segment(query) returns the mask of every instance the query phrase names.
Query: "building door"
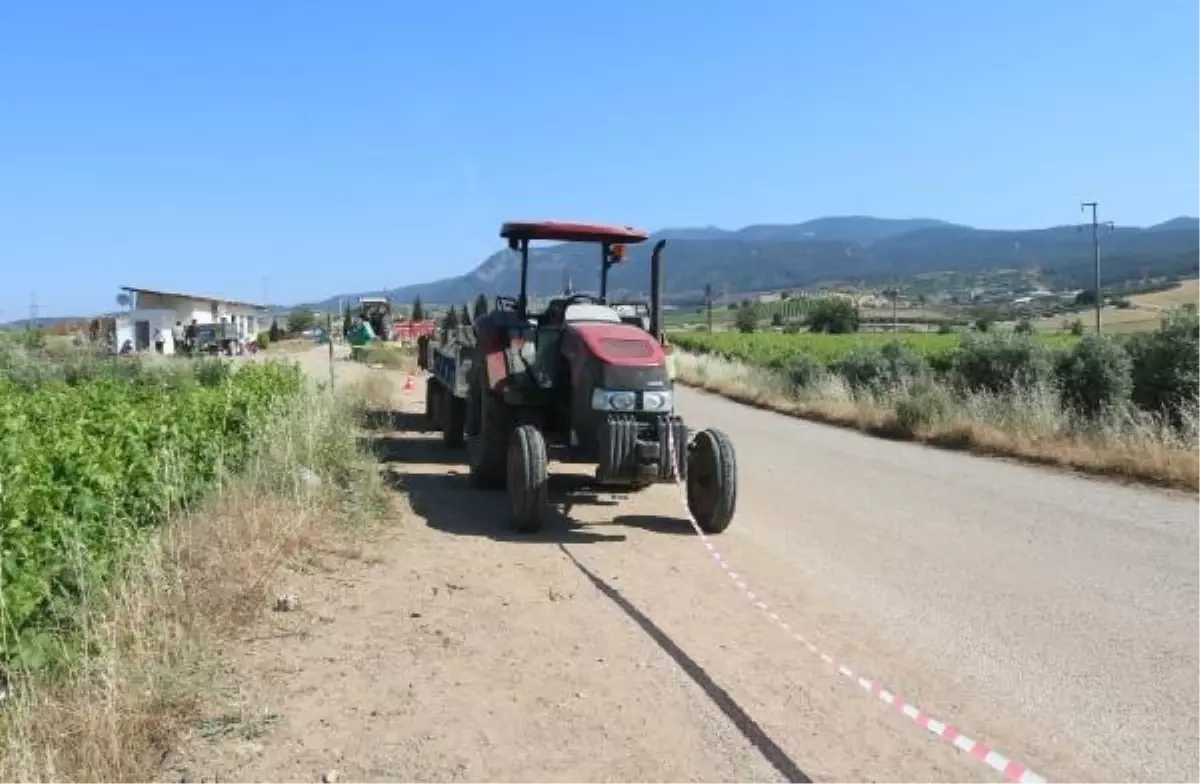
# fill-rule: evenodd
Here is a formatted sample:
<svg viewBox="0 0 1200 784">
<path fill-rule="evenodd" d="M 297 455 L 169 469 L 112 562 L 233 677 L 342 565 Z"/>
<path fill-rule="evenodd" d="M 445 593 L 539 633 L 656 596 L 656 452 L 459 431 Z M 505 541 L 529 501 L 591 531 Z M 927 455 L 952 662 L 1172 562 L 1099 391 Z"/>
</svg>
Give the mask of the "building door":
<svg viewBox="0 0 1200 784">
<path fill-rule="evenodd" d="M 150 322 L 147 320 L 139 320 L 135 322 L 135 334 L 134 338 L 135 350 L 140 351 L 149 349 L 150 345 Z"/>
</svg>

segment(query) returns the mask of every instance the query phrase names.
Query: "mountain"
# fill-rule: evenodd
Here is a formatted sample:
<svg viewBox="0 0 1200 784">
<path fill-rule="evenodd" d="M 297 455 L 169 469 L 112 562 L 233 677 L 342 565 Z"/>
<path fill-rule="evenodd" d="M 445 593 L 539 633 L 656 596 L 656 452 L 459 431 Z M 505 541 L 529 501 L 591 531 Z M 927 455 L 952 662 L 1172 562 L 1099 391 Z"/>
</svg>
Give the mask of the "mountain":
<svg viewBox="0 0 1200 784">
<path fill-rule="evenodd" d="M 713 227 L 665 229 L 654 233 L 649 241 L 630 248 L 627 261 L 610 272 L 610 297 L 645 297 L 649 284 L 648 254 L 657 238 L 669 240 L 663 256 L 667 302 L 699 301 L 707 284 L 730 294 L 839 282 L 863 285 L 881 285 L 927 273 L 951 271 L 1036 270 L 1044 284 L 1067 289 L 1090 286 L 1094 269 L 1090 227 L 1074 225 L 1028 230 L 984 230 L 927 218 L 895 220 L 861 216 L 833 216 L 788 225 L 754 225 L 731 231 Z M 1150 227 L 1120 227 L 1101 233 L 1102 278 L 1112 285 L 1145 278 L 1195 276 L 1200 268 L 1200 219 L 1181 217 Z M 426 303 L 471 302 L 478 293 L 515 295 L 519 289 L 519 256 L 505 248 L 490 256 L 473 270 L 462 276 L 402 287 L 386 292 L 394 301 L 407 302 L 419 295 Z M 561 290 L 568 277 L 577 290 L 596 290 L 599 278 L 599 248 L 589 245 L 549 244 L 531 249 L 530 295 L 545 297 Z M 353 299 L 361 294 L 345 294 L 318 304 L 335 308 L 340 299 Z"/>
</svg>

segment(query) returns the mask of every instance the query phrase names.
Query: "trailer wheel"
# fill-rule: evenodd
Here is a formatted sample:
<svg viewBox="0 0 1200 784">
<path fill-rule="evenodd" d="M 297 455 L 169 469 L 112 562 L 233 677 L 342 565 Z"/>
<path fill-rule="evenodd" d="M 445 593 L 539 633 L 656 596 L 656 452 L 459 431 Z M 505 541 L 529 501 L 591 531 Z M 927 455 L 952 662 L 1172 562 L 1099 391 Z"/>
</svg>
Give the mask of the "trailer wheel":
<svg viewBox="0 0 1200 784">
<path fill-rule="evenodd" d="M 541 529 L 548 509 L 548 462 L 545 439 L 535 425 L 525 424 L 513 429 L 508 448 L 507 471 L 507 489 L 512 513 L 511 524 L 516 531 L 523 533 L 535 533 Z"/>
<path fill-rule="evenodd" d="M 445 390 L 443 394 L 441 415 L 443 442 L 446 447 L 456 449 L 462 447 L 464 443 L 464 424 L 466 409 L 466 401 L 453 395 L 449 390 Z"/>
<path fill-rule="evenodd" d="M 426 379 L 425 406 L 425 416 L 426 422 L 430 429 L 437 429 L 439 426 L 438 413 L 438 404 L 441 393 L 441 388 L 435 378 L 431 376 Z"/>
<path fill-rule="evenodd" d="M 734 448 L 728 436 L 722 431 L 713 429 L 699 431 L 688 449 L 686 485 L 688 509 L 703 532 L 710 534 L 722 533 L 729 525 L 735 512 L 737 492 L 737 469 Z"/>
<path fill-rule="evenodd" d="M 506 464 L 509 435 L 512 428 L 512 414 L 499 397 L 482 388 L 475 370 L 470 385 L 471 405 L 478 420 L 468 422 L 466 444 L 470 478 L 477 487 L 488 489 L 501 489 L 505 487 L 506 477 Z"/>
</svg>

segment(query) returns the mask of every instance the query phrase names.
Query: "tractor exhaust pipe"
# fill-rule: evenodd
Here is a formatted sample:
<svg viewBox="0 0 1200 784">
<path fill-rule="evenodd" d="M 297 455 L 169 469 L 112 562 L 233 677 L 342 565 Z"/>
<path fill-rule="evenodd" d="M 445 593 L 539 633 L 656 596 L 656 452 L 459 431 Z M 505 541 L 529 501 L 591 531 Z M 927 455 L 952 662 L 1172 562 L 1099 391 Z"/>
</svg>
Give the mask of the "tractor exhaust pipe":
<svg viewBox="0 0 1200 784">
<path fill-rule="evenodd" d="M 666 239 L 660 239 L 653 248 L 650 261 L 651 271 L 650 306 L 650 320 L 651 332 L 657 340 L 661 343 L 663 339 L 663 316 L 662 307 L 663 281 L 661 261 L 661 253 L 666 243 Z"/>
</svg>

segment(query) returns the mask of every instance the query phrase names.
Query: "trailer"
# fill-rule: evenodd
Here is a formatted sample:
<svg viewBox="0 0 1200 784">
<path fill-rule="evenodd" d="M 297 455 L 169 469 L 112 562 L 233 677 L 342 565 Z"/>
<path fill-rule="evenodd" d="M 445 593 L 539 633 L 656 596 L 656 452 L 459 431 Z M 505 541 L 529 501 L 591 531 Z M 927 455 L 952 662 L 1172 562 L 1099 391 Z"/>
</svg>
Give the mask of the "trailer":
<svg viewBox="0 0 1200 784">
<path fill-rule="evenodd" d="M 461 448 L 465 442 L 465 418 L 472 358 L 475 348 L 474 331 L 469 325 L 439 332 L 433 331 L 417 338 L 417 365 L 430 374 L 426 380 L 425 409 L 427 421 L 433 429 L 441 430 L 444 445 L 453 448 Z"/>
</svg>

